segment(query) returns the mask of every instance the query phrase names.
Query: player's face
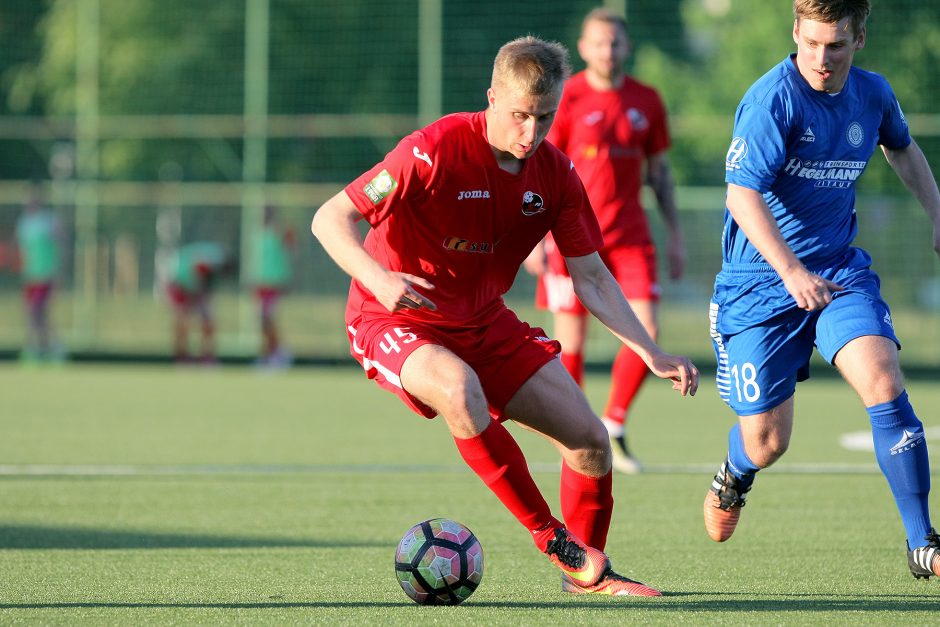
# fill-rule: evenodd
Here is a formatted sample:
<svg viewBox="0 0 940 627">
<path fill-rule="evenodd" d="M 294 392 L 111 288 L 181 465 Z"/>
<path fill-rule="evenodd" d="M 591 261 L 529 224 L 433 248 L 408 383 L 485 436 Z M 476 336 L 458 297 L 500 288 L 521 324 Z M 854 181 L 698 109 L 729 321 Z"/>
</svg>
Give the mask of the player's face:
<svg viewBox="0 0 940 627">
<path fill-rule="evenodd" d="M 842 90 L 853 62 L 855 52 L 863 47 L 865 42 L 865 29 L 856 36 L 852 29 L 849 18 L 845 18 L 836 23 L 825 23 L 804 19 L 796 20 L 794 24 L 793 37 L 798 47 L 796 61 L 799 72 L 814 90 L 829 93 L 836 93 Z"/>
<path fill-rule="evenodd" d="M 546 136 L 554 119 L 561 96 L 560 87 L 555 94 L 538 96 L 523 93 L 510 87 L 502 86 L 498 88 L 492 86 L 488 91 L 489 109 L 487 119 L 488 126 L 487 130 L 489 143 L 498 152 L 510 155 L 517 159 L 525 159 L 532 155 Z"/>
<path fill-rule="evenodd" d="M 599 20 L 593 20 L 585 24 L 578 46 L 579 54 L 586 64 L 587 72 L 604 81 L 611 81 L 619 77 L 623 70 L 623 64 L 629 54 L 629 42 L 625 32 L 619 25 Z"/>
</svg>

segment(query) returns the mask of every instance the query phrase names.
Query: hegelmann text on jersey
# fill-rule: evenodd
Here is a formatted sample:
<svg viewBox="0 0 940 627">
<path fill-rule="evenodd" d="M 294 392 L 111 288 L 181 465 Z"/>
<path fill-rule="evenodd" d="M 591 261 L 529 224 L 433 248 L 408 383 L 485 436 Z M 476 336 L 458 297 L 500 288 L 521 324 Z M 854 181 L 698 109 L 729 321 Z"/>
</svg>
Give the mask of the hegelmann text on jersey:
<svg viewBox="0 0 940 627">
<path fill-rule="evenodd" d="M 815 187 L 838 188 L 848 188 L 862 173 L 866 165 L 865 161 L 824 161 L 820 162 L 814 161 L 804 162 L 797 158 L 790 158 L 783 170 L 787 175 L 816 180 Z"/>
</svg>

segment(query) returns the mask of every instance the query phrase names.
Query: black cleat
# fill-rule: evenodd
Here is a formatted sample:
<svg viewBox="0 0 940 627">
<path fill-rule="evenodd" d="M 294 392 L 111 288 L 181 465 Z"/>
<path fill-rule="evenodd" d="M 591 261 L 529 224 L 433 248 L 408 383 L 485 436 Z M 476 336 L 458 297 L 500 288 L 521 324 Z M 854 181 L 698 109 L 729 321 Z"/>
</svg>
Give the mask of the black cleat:
<svg viewBox="0 0 940 627">
<path fill-rule="evenodd" d="M 917 548 L 913 550 L 908 550 L 908 560 L 909 568 L 913 576 L 917 579 L 929 579 L 931 575 L 940 577 L 940 537 L 934 529 L 930 528 L 925 538 L 928 542 L 927 546 Z"/>
</svg>

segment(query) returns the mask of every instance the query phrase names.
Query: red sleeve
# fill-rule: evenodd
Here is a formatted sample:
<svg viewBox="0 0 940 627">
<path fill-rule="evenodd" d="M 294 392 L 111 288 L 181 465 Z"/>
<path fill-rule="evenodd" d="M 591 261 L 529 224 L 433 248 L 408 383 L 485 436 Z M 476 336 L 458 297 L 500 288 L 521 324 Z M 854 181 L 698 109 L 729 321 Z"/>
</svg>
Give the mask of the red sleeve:
<svg viewBox="0 0 940 627">
<path fill-rule="evenodd" d="M 600 249 L 603 244 L 603 236 L 596 217 L 582 183 L 569 160 L 568 174 L 564 183 L 562 208 L 551 231 L 559 252 L 566 257 L 576 257 L 590 254 Z"/>
<path fill-rule="evenodd" d="M 671 144 L 668 126 L 667 114 L 661 99 L 656 91 L 651 90 L 650 107 L 650 116 L 651 128 L 647 140 L 647 144 L 645 150 L 647 156 L 656 154 L 668 149 Z"/>
<path fill-rule="evenodd" d="M 436 155 L 422 131 L 418 131 L 406 137 L 379 163 L 350 183 L 345 189 L 346 193 L 373 228 L 383 221 L 397 208 L 421 199 L 432 185 L 437 169 L 431 165 L 437 163 Z"/>
</svg>

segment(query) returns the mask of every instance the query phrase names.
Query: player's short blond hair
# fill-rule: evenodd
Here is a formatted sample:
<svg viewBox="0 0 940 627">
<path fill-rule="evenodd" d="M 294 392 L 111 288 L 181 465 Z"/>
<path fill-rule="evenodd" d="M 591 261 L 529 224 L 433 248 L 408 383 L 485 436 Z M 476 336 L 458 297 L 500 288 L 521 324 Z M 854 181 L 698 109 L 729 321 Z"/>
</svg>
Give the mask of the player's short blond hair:
<svg viewBox="0 0 940 627">
<path fill-rule="evenodd" d="M 506 87 L 528 95 L 541 96 L 559 92 L 571 73 L 569 54 L 565 46 L 559 43 L 545 41 L 533 36 L 524 36 L 511 41 L 501 47 L 494 61 L 492 84 L 494 88 Z"/>
<path fill-rule="evenodd" d="M 849 18 L 849 22 L 856 40 L 864 29 L 866 22 L 871 10 L 870 0 L 793 0 L 793 7 L 794 16 L 797 21 L 805 19 L 828 24 L 834 24 L 845 18 Z"/>
</svg>

